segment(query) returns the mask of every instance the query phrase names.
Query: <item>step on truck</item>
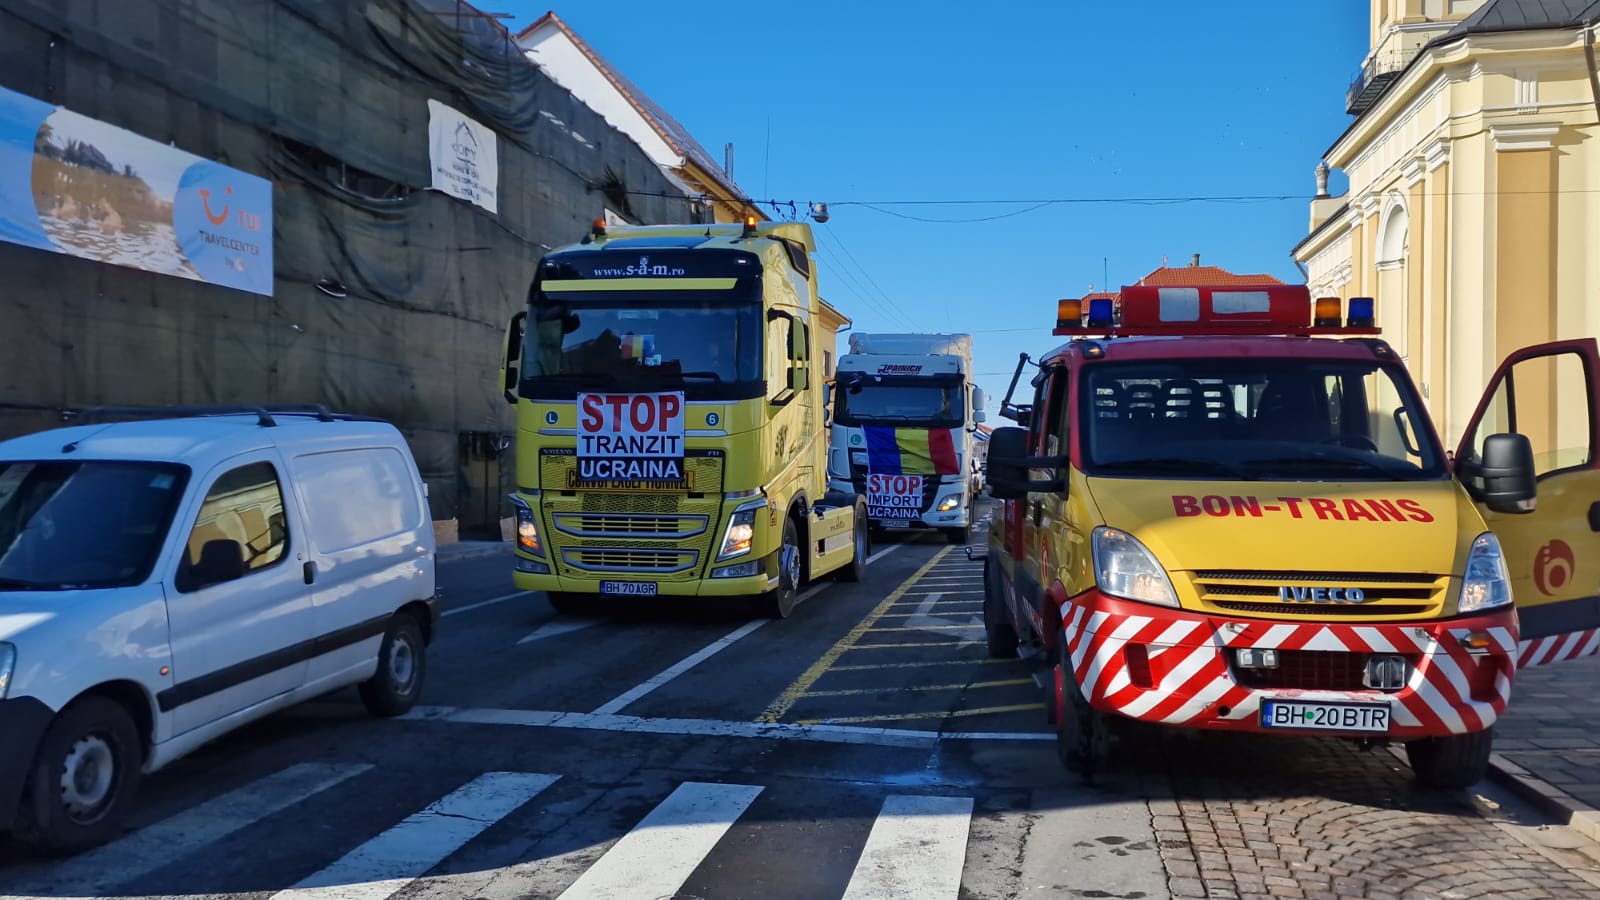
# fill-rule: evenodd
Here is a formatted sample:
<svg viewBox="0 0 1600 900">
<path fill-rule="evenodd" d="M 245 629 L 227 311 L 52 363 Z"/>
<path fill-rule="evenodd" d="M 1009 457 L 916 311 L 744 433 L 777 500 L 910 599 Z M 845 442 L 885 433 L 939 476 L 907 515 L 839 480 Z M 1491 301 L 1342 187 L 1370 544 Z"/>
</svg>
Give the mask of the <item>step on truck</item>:
<svg viewBox="0 0 1600 900">
<path fill-rule="evenodd" d="M 1403 362 L 1374 326 L 1374 299 L 1311 299 L 1304 285 L 1254 287 L 1123 287 L 1119 300 L 1061 301 L 1054 333 L 1071 339 L 1038 361 L 1030 404 L 1012 405 L 1024 355 L 1000 413 L 1020 424 L 993 432 L 988 461 L 991 492 L 1006 506 L 986 548 L 984 616 L 991 656 L 1036 655 L 1053 667 L 1053 693 L 1047 708 L 1063 763 L 1081 774 L 1102 768 L 1117 740 L 1147 726 L 1350 738 L 1370 744 L 1401 742 L 1419 782 L 1464 787 L 1485 775 L 1497 719 L 1508 706 L 1517 669 L 1600 648 L 1600 491 L 1595 414 L 1600 361 L 1594 338 L 1538 345 L 1512 352 L 1497 371 L 1453 454 L 1447 453 Z"/>
<path fill-rule="evenodd" d="M 971 538 L 974 500 L 983 486 L 975 446 L 976 425 L 985 421 L 983 392 L 973 384 L 971 337 L 966 334 L 899 333 L 852 333 L 848 353 L 839 360 L 831 403 L 833 436 L 829 470 L 830 486 L 836 491 L 865 495 L 871 524 L 878 529 L 938 529 L 954 544 L 967 544 Z"/>
<path fill-rule="evenodd" d="M 528 305 L 508 325 L 503 358 L 505 398 L 517 408 L 514 583 L 521 590 L 544 592 L 557 611 L 586 610 L 599 597 L 643 597 L 678 604 L 709 597 L 751 597 L 768 616 L 789 616 L 806 581 L 831 573 L 850 580 L 862 577 L 870 542 L 864 497 L 827 488 L 822 355 L 835 333 L 822 322 L 813 233 L 806 223 L 761 223 L 750 217 L 742 224 L 607 227 L 600 219 L 581 242 L 555 249 L 542 259 L 529 290 Z"/>
</svg>

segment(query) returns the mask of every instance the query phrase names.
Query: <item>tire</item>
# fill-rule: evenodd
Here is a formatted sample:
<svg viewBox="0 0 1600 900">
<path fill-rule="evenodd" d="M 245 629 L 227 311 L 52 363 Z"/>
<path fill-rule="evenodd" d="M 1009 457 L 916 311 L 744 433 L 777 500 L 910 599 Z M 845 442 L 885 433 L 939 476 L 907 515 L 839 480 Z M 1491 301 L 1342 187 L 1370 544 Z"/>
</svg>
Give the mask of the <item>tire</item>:
<svg viewBox="0 0 1600 900">
<path fill-rule="evenodd" d="M 986 561 L 985 566 L 983 619 L 987 642 L 987 650 L 990 658 L 1016 658 L 1018 654 L 1018 636 L 1014 626 L 1004 613 L 1005 604 L 998 587 L 998 575 L 994 574 Z"/>
<path fill-rule="evenodd" d="M 838 579 L 847 582 L 861 582 L 865 577 L 867 565 L 866 561 L 871 552 L 872 544 L 865 503 L 856 503 L 853 526 L 853 558 L 850 564 L 838 571 Z"/>
<path fill-rule="evenodd" d="M 143 741 L 130 713 L 120 704 L 105 697 L 90 695 L 74 701 L 53 720 L 39 745 L 24 791 L 15 828 L 16 837 L 44 852 L 65 856 L 102 844 L 118 832 L 139 788 L 143 759 Z"/>
<path fill-rule="evenodd" d="M 1064 767 L 1088 783 L 1096 773 L 1104 770 L 1110 757 L 1112 735 L 1106 715 L 1092 708 L 1077 685 L 1065 639 L 1058 642 L 1058 661 L 1054 670 L 1056 715 L 1055 719 L 1057 755 Z"/>
<path fill-rule="evenodd" d="M 970 543 L 972 530 L 970 525 L 959 528 L 943 529 L 948 543 L 952 545 L 965 545 Z"/>
<path fill-rule="evenodd" d="M 789 617 L 796 605 L 801 578 L 802 564 L 801 558 L 804 548 L 800 546 L 797 527 L 792 517 L 785 516 L 779 560 L 779 586 L 761 596 L 761 604 L 764 615 L 769 618 L 781 619 Z"/>
<path fill-rule="evenodd" d="M 556 612 L 564 614 L 578 614 L 591 611 L 593 606 L 593 598 L 588 595 L 566 592 L 547 592 L 546 596 L 549 604 Z"/>
<path fill-rule="evenodd" d="M 390 718 L 408 713 L 420 697 L 426 674 L 426 651 L 421 627 L 413 616 L 401 612 L 392 618 L 379 649 L 378 670 L 372 678 L 359 685 L 358 692 L 370 715 L 380 718 Z"/>
<path fill-rule="evenodd" d="M 1483 731 L 1408 741 L 1405 745 L 1407 759 L 1412 768 L 1415 781 L 1421 785 L 1440 788 L 1466 788 L 1482 780 L 1487 776 L 1493 740 L 1493 726 Z"/>
</svg>

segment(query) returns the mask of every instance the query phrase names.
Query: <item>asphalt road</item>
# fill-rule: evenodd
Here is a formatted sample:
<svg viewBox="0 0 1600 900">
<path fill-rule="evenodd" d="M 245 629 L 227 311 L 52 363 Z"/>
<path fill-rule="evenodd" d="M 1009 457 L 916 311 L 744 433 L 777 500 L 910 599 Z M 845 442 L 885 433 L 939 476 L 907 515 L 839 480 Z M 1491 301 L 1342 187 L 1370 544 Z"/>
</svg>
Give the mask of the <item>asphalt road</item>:
<svg viewBox="0 0 1600 900">
<path fill-rule="evenodd" d="M 67 860 L 45 860 L 0 843 L 0 897 L 239 897 L 296 900 L 519 900 L 523 898 L 903 898 L 1410 897 L 1600 897 L 1600 850 L 1490 789 L 1453 793 L 1414 790 L 1397 756 L 1325 740 L 1155 733 L 1123 752 L 1117 768 L 1093 787 L 1069 778 L 1057 764 L 1030 663 L 987 660 L 981 638 L 981 566 L 930 535 L 881 542 L 862 584 L 820 582 L 790 620 L 751 619 L 735 609 L 672 613 L 637 605 L 559 616 L 539 596 L 514 593 L 506 554 L 441 563 L 447 613 L 429 657 L 424 707 L 397 721 L 367 719 L 351 690 L 286 712 L 216 742 L 148 780 L 127 835 L 104 848 Z"/>
</svg>

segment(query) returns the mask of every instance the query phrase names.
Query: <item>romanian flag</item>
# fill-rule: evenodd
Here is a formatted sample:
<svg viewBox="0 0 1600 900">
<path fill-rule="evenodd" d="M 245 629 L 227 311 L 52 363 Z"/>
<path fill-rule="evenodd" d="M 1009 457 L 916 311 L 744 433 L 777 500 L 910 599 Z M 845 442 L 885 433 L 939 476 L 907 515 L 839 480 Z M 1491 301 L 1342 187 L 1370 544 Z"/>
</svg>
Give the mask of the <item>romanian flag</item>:
<svg viewBox="0 0 1600 900">
<path fill-rule="evenodd" d="M 914 475 L 952 475 L 960 473 L 953 438 L 949 429 L 923 429 L 868 425 L 863 427 L 868 451 L 868 469 L 870 473 Z"/>
</svg>

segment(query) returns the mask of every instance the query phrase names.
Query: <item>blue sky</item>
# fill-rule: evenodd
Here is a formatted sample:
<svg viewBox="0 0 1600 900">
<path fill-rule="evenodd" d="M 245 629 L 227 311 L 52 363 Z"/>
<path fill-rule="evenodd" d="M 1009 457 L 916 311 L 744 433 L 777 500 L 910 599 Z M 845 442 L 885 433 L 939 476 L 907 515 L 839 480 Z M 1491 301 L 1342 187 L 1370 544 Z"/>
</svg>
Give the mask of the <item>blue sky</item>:
<svg viewBox="0 0 1600 900">
<path fill-rule="evenodd" d="M 1129 4 L 1066 0 L 980 4 L 813 0 L 802 3 L 682 5 L 631 0 L 551 6 L 547 0 L 477 0 L 483 10 L 510 13 L 513 32 L 551 9 L 684 125 L 719 160 L 725 143 L 735 143 L 734 178 L 755 199 L 828 202 L 832 219 L 817 227 L 822 294 L 854 320 L 856 331 L 966 331 L 973 335 L 976 372 L 993 416 L 1020 351 L 1037 356 L 1062 342 L 1051 335 L 1056 299 L 1135 281 L 1163 262 L 1183 266 L 1197 252 L 1203 263 L 1304 282 L 1288 251 L 1306 234 L 1314 166 L 1349 122 L 1343 95 L 1367 48 L 1369 4 L 1363 0 L 1146 0 Z M 1027 211 L 1034 203 L 930 203 L 926 201 L 1040 201 L 1286 195 L 1293 199 L 1257 202 L 1063 203 Z M 881 201 L 923 201 L 921 205 L 852 206 Z"/>
</svg>

